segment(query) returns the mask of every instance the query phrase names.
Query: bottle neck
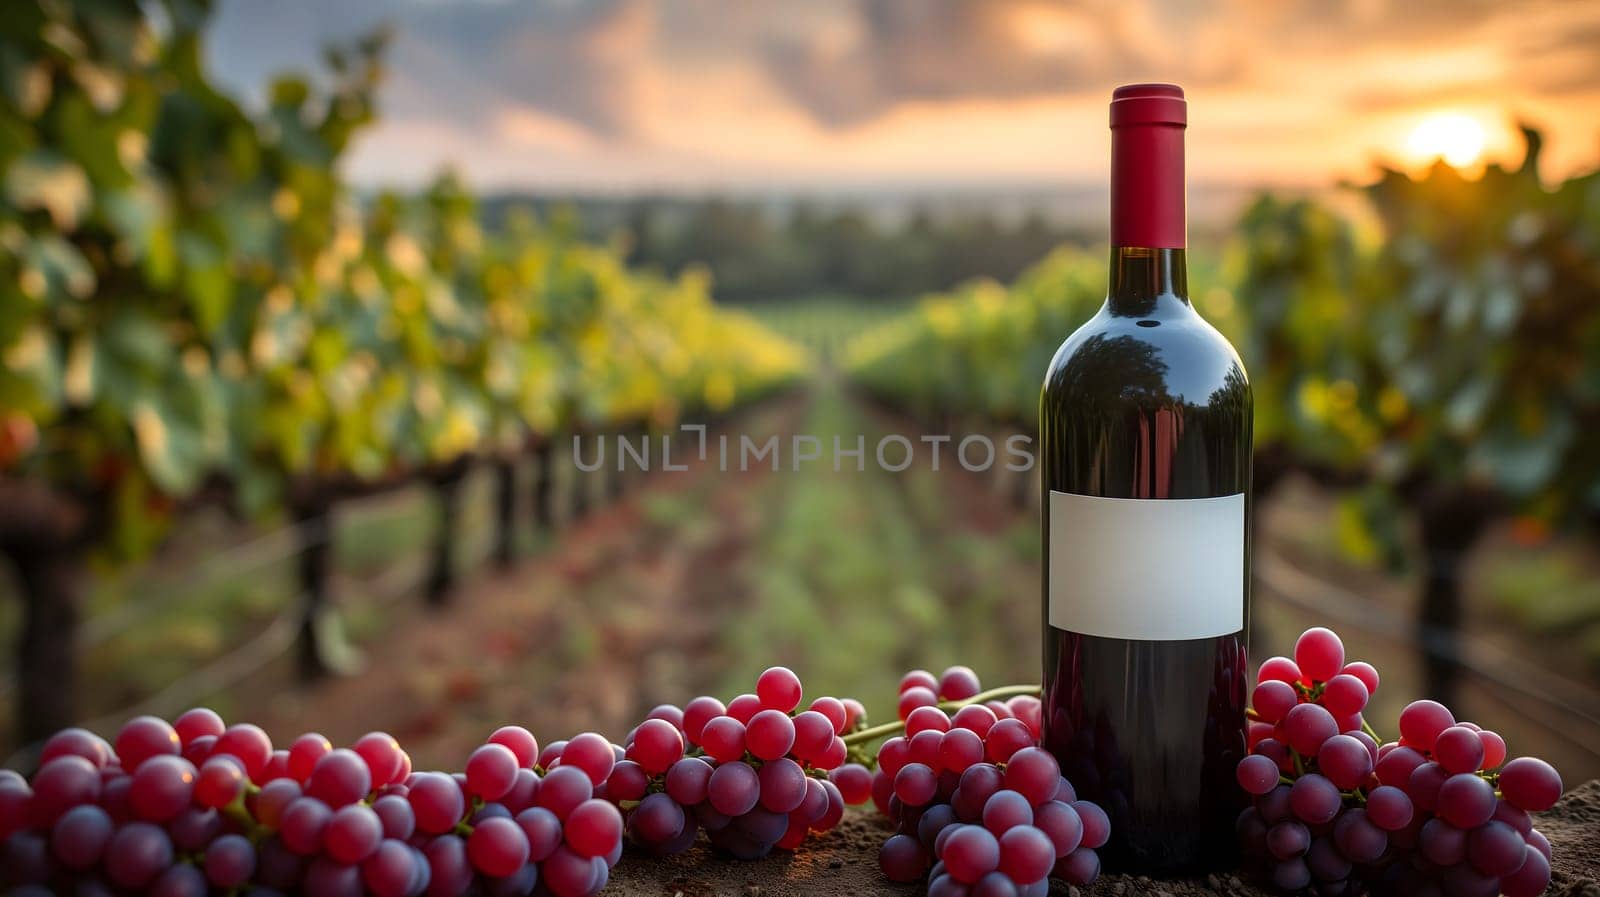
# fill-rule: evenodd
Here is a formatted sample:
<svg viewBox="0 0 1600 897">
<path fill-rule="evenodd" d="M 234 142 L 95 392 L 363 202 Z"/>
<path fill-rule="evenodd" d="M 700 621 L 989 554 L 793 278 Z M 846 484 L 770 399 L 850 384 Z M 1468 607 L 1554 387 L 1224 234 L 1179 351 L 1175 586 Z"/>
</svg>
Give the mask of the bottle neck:
<svg viewBox="0 0 1600 897">
<path fill-rule="evenodd" d="M 1190 308 L 1186 271 L 1186 251 L 1181 248 L 1119 247 L 1111 250 L 1111 275 L 1107 306 L 1111 314 L 1118 316 L 1151 317 L 1167 312 Z"/>
</svg>

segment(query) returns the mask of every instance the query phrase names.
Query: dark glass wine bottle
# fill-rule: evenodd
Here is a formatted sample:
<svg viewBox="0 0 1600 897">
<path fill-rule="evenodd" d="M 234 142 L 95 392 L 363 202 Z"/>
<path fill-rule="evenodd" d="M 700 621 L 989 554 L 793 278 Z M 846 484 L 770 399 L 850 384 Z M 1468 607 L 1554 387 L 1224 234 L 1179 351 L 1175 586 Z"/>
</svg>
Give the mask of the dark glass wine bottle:
<svg viewBox="0 0 1600 897">
<path fill-rule="evenodd" d="M 1198 314 L 1187 296 L 1183 144 L 1187 103 L 1176 85 L 1146 84 L 1118 88 L 1112 98 L 1111 275 L 1107 301 L 1095 316 L 1064 341 L 1050 364 L 1041 394 L 1040 443 L 1043 496 L 1044 738 L 1081 795 L 1102 804 L 1112 818 L 1112 839 L 1102 854 L 1108 870 L 1160 875 L 1226 867 L 1235 855 L 1234 819 L 1244 804 L 1233 770 L 1245 751 L 1246 639 L 1249 604 L 1249 504 L 1252 428 L 1251 391 L 1240 359 L 1228 342 Z"/>
</svg>

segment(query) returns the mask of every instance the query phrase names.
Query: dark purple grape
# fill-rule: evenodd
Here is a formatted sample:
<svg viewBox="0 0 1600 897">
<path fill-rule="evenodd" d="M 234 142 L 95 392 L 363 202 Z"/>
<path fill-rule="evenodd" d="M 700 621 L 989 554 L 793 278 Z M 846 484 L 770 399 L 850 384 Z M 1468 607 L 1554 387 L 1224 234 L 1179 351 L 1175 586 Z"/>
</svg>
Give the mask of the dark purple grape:
<svg viewBox="0 0 1600 897">
<path fill-rule="evenodd" d="M 1318 825 L 1330 822 L 1339 811 L 1342 801 L 1338 788 L 1326 777 L 1316 774 L 1309 774 L 1299 777 L 1290 788 L 1290 805 L 1295 817 L 1308 824 Z"/>
<path fill-rule="evenodd" d="M 1366 812 L 1369 822 L 1386 831 L 1397 831 L 1410 823 L 1414 813 L 1412 802 L 1405 792 L 1394 786 L 1382 785 L 1369 792 L 1367 796 Z"/>
<path fill-rule="evenodd" d="M 720 812 L 733 817 L 742 815 L 754 807 L 758 801 L 760 792 L 759 776 L 753 768 L 743 762 L 732 762 L 716 767 L 708 783 L 708 801 Z"/>
<path fill-rule="evenodd" d="M 1273 865 L 1272 880 L 1277 887 L 1285 891 L 1298 891 L 1308 886 L 1312 879 L 1311 871 L 1304 860 L 1296 858 L 1285 861 L 1279 861 Z"/>
<path fill-rule="evenodd" d="M 1314 879 L 1320 882 L 1338 883 L 1349 877 L 1353 870 L 1352 862 L 1343 855 L 1330 838 L 1320 837 L 1313 841 L 1305 856 L 1306 864 Z"/>
<path fill-rule="evenodd" d="M 1509 875 L 1519 869 L 1524 859 L 1525 840 L 1520 832 L 1504 822 L 1491 821 L 1468 833 L 1467 856 L 1474 868 L 1484 874 L 1498 879 Z"/>
<path fill-rule="evenodd" d="M 636 839 L 646 844 L 658 844 L 670 841 L 680 834 L 685 824 L 685 815 L 681 806 L 664 793 L 649 794 L 630 815 L 628 821 L 629 829 Z"/>
<path fill-rule="evenodd" d="M 1034 812 L 1034 824 L 1049 837 L 1055 848 L 1057 859 L 1063 857 L 1075 850 L 1082 843 L 1084 832 L 1083 822 L 1074 809 L 1066 803 L 1053 800 L 1040 805 Z"/>
<path fill-rule="evenodd" d="M 1268 850 L 1277 860 L 1289 860 L 1304 855 L 1311 842 L 1310 832 L 1304 824 L 1294 821 L 1284 821 L 1273 826 L 1267 831 L 1266 842 Z"/>
<path fill-rule="evenodd" d="M 1342 813 L 1334 827 L 1334 841 L 1344 856 L 1353 862 L 1363 864 L 1372 863 L 1382 856 L 1388 845 L 1388 837 L 1384 830 L 1372 823 L 1370 816 L 1371 801 L 1366 809 L 1355 808 Z"/>
<path fill-rule="evenodd" d="M 256 847 L 246 838 L 238 834 L 226 834 L 218 837 L 206 848 L 203 859 L 205 875 L 212 885 L 225 890 L 237 887 L 248 881 L 255 871 L 257 859 Z"/>
<path fill-rule="evenodd" d="M 1001 790 L 990 797 L 983 810 L 982 817 L 984 827 L 997 837 L 1016 826 L 1033 824 L 1034 812 L 1027 797 L 1017 791 L 1009 790 Z"/>
<path fill-rule="evenodd" d="M 804 770 L 795 762 L 784 756 L 764 763 L 758 773 L 761 806 L 774 813 L 786 814 L 798 808 L 806 798 L 807 778 Z"/>
<path fill-rule="evenodd" d="M 1095 850 L 1085 847 L 1081 847 L 1057 861 L 1051 876 L 1062 879 L 1073 885 L 1084 886 L 1094 881 L 1099 876 L 1101 865 L 1099 857 Z"/>
<path fill-rule="evenodd" d="M 58 819 L 51 833 L 50 846 L 54 856 L 64 867 L 74 870 L 90 869 L 99 862 L 113 834 L 114 824 L 109 814 L 96 805 L 80 805 L 69 810 Z"/>
<path fill-rule="evenodd" d="M 713 766 L 699 758 L 685 758 L 677 761 L 669 769 L 665 778 L 665 792 L 683 806 L 693 806 L 706 800 L 709 781 L 713 772 Z"/>
<path fill-rule="evenodd" d="M 1443 819 L 1435 818 L 1428 820 L 1422 827 L 1418 841 L 1420 851 L 1429 861 L 1440 866 L 1448 866 L 1458 864 L 1465 858 L 1466 846 L 1466 835 L 1462 830 L 1451 825 Z"/>
<path fill-rule="evenodd" d="M 474 875 L 467 853 L 465 841 L 457 835 L 447 834 L 431 839 L 423 849 L 424 856 L 431 878 L 427 897 L 459 897 L 471 887 Z M 548 811 L 536 810 L 524 812 L 542 812 L 554 818 Z"/>
<path fill-rule="evenodd" d="M 1493 787 L 1488 782 L 1474 774 L 1465 773 L 1452 776 L 1441 785 L 1436 800 L 1437 814 L 1455 827 L 1464 830 L 1470 830 L 1488 821 L 1493 816 L 1496 800 Z"/>
<path fill-rule="evenodd" d="M 147 897 L 206 897 L 208 890 L 207 882 L 203 873 L 195 866 L 185 863 L 180 863 L 169 867 L 159 874 L 146 891 Z"/>
<path fill-rule="evenodd" d="M 132 822 L 120 828 L 112 837 L 106 848 L 104 867 L 112 882 L 124 888 L 141 889 L 147 886 L 174 860 L 173 845 L 166 832 L 156 825 L 146 822 Z"/>
<path fill-rule="evenodd" d="M 1524 849 L 1524 862 L 1518 870 L 1502 879 L 1499 885 L 1506 897 L 1538 897 L 1550 883 L 1551 871 L 1547 856 L 1530 844 Z"/>
</svg>

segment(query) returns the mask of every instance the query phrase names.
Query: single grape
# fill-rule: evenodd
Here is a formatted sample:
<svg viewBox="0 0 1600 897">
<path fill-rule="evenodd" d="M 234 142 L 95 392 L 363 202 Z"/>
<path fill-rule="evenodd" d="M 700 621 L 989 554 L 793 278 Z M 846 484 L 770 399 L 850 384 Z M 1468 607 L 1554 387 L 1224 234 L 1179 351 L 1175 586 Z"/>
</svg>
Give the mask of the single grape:
<svg viewBox="0 0 1600 897">
<path fill-rule="evenodd" d="M 605 867 L 602 861 L 598 869 L 592 858 L 583 858 L 564 846 L 557 849 L 541 868 L 541 879 L 544 886 L 556 897 L 586 897 L 596 891 L 600 884 L 601 873 Z"/>
<path fill-rule="evenodd" d="M 476 824 L 466 843 L 468 857 L 474 868 L 488 876 L 502 878 L 515 874 L 527 863 L 529 851 L 528 839 L 520 827 L 510 818 L 495 817 Z M 599 802 L 615 813 L 615 807 Z M 620 817 L 617 824 L 620 832 Z"/>
<path fill-rule="evenodd" d="M 303 794 L 300 785 L 292 779 L 279 779 L 261 786 L 260 790 L 245 800 L 247 808 L 257 822 L 271 829 L 278 829 L 284 809 Z"/>
<path fill-rule="evenodd" d="M 905 721 L 905 729 L 906 737 L 910 738 L 921 732 L 926 731 L 947 732 L 951 727 L 951 719 L 945 712 L 936 707 L 924 707 L 914 708 Z"/>
<path fill-rule="evenodd" d="M 1380 756 L 1375 766 L 1375 773 L 1382 784 L 1400 787 L 1406 787 L 1414 770 L 1428 760 L 1423 754 L 1412 747 L 1401 745 L 1395 745 L 1385 752 L 1380 748 Z"/>
<path fill-rule="evenodd" d="M 1433 818 L 1424 823 L 1419 834 L 1418 843 L 1422 855 L 1435 864 L 1442 866 L 1449 866 L 1460 862 L 1465 858 L 1466 844 L 1466 834 L 1462 830 L 1451 825 L 1443 818 Z"/>
<path fill-rule="evenodd" d="M 1039 698 L 1031 695 L 1020 695 L 1007 700 L 1007 706 L 1014 718 L 1021 720 L 1027 725 L 1031 733 L 1036 740 L 1040 737 L 1042 724 L 1042 703 Z"/>
<path fill-rule="evenodd" d="M 255 872 L 257 861 L 256 847 L 243 835 L 230 833 L 219 836 L 206 847 L 202 863 L 206 877 L 213 886 L 225 890 L 238 887 L 248 881 Z"/>
<path fill-rule="evenodd" d="M 994 793 L 985 804 L 982 811 L 982 822 L 984 827 L 998 837 L 1014 827 L 1022 825 L 1032 825 L 1034 821 L 1033 806 L 1025 796 L 1013 790 L 1001 790 Z"/>
<path fill-rule="evenodd" d="M 1272 790 L 1279 782 L 1280 770 L 1277 764 L 1271 759 L 1260 754 L 1253 754 L 1242 758 L 1236 769 L 1236 778 L 1241 787 L 1248 793 L 1254 795 L 1262 795 Z"/>
<path fill-rule="evenodd" d="M 1561 778 L 1551 765 L 1537 758 L 1525 757 L 1512 760 L 1501 769 L 1498 780 L 1500 789 L 1506 801 L 1523 810 L 1530 812 L 1541 812 L 1553 806 L 1560 797 L 1563 789 Z"/>
<path fill-rule="evenodd" d="M 190 852 L 201 850 L 224 829 L 224 819 L 217 810 L 190 807 L 185 809 L 166 825 L 169 834 L 178 850 Z"/>
<path fill-rule="evenodd" d="M 1076 810 L 1065 802 L 1051 800 L 1034 809 L 1034 825 L 1047 835 L 1054 846 L 1057 858 L 1063 857 L 1075 850 L 1082 843 L 1084 832 L 1083 823 Z"/>
<path fill-rule="evenodd" d="M 1285 861 L 1281 861 L 1274 864 L 1272 874 L 1272 881 L 1279 888 L 1288 892 L 1300 891 L 1310 885 L 1312 878 L 1310 869 L 1304 860 L 1299 858 L 1295 858 Z"/>
<path fill-rule="evenodd" d="M 516 755 L 506 746 L 494 742 L 477 747 L 469 756 L 465 766 L 466 788 L 468 796 L 487 801 L 496 801 L 508 794 L 515 784 L 519 765 Z M 605 766 L 606 776 L 610 774 L 613 763 L 607 762 Z M 608 744 L 606 760 L 610 761 Z"/>
<path fill-rule="evenodd" d="M 42 766 L 33 776 L 31 800 L 26 802 L 27 812 L 41 827 L 50 826 L 66 811 L 76 806 L 93 803 L 101 796 L 102 780 L 100 771 L 87 759 L 74 755 L 64 755 L 55 758 Z"/>
<path fill-rule="evenodd" d="M 1524 847 L 1524 861 L 1517 871 L 1503 878 L 1500 885 L 1505 897 L 1538 897 L 1550 883 L 1551 871 L 1548 858 L 1531 844 Z"/>
<path fill-rule="evenodd" d="M 1305 823 L 1318 825 L 1330 822 L 1340 810 L 1341 796 L 1337 787 L 1326 777 L 1312 773 L 1297 779 L 1290 788 L 1290 806 L 1295 816 Z"/>
<path fill-rule="evenodd" d="M 61 756 L 77 756 L 87 760 L 98 769 L 104 768 L 110 761 L 110 747 L 98 736 L 82 728 L 72 727 L 58 732 L 47 739 L 41 750 L 37 761 L 40 767 Z"/>
<path fill-rule="evenodd" d="M 1299 703 L 1299 695 L 1293 686 L 1287 682 L 1277 679 L 1267 679 L 1256 686 L 1252 693 L 1251 704 L 1261 719 L 1268 723 L 1277 723 L 1283 720 L 1289 711 Z"/>
<path fill-rule="evenodd" d="M 827 716 L 815 710 L 807 710 L 796 715 L 793 719 L 793 726 L 795 734 L 791 752 L 795 757 L 804 763 L 809 763 L 824 757 L 836 735 L 834 722 Z"/>
<path fill-rule="evenodd" d="M 848 758 L 848 746 L 841 737 L 835 736 L 830 742 L 828 747 L 821 756 L 813 759 L 810 765 L 814 768 L 825 771 L 837 768 L 845 763 Z"/>
<path fill-rule="evenodd" d="M 174 857 L 174 849 L 169 837 L 159 826 L 148 822 L 131 822 L 119 828 L 112 836 L 105 850 L 103 867 L 109 879 L 121 888 L 140 889 L 150 884 L 160 872 L 172 864 Z"/>
<path fill-rule="evenodd" d="M 414 813 L 417 828 L 422 832 L 430 834 L 441 834 L 449 831 L 462 819 L 465 809 L 465 798 L 456 782 L 451 777 L 438 773 L 420 773 L 414 777 L 407 799 Z"/>
<path fill-rule="evenodd" d="M 336 811 L 323 832 L 323 851 L 339 862 L 351 865 L 358 864 L 376 851 L 384 836 L 383 822 L 371 808 L 360 802 L 342 807 Z"/>
<path fill-rule="evenodd" d="M 131 775 L 143 762 L 151 757 L 162 755 L 181 755 L 182 741 L 176 730 L 164 720 L 147 715 L 134 718 L 122 727 L 115 739 L 114 750 L 122 768 Z"/>
<path fill-rule="evenodd" d="M 414 856 L 408 846 L 396 840 L 384 840 L 376 851 L 359 867 L 361 878 L 369 891 L 377 897 L 407 897 L 416 873 Z"/>
<path fill-rule="evenodd" d="M 1267 848 L 1272 855 L 1279 860 L 1289 860 L 1304 855 L 1311 842 L 1310 832 L 1303 823 L 1295 821 L 1285 821 L 1272 826 L 1267 833 Z"/>
<path fill-rule="evenodd" d="M 1414 812 L 1412 801 L 1401 789 L 1393 786 L 1383 785 L 1374 789 L 1367 794 L 1366 814 L 1371 822 L 1380 829 L 1391 832 L 1400 830 L 1411 822 Z"/>
<path fill-rule="evenodd" d="M 911 762 L 920 763 L 936 771 L 942 771 L 939 761 L 940 751 L 945 734 L 935 730 L 925 730 L 910 738 L 908 742 L 908 755 Z"/>
<path fill-rule="evenodd" d="M 1454 715 L 1443 705 L 1431 700 L 1418 700 L 1406 706 L 1399 715 L 1399 726 L 1404 743 L 1424 752 L 1431 752 L 1440 733 L 1455 723 Z"/>
<path fill-rule="evenodd" d="M 906 883 L 920 881 L 927 870 L 928 858 L 921 844 L 909 835 L 897 834 L 887 839 L 880 849 L 879 860 L 880 867 L 886 877 L 893 881 Z"/>
<path fill-rule="evenodd" d="M 775 666 L 764 671 L 757 680 L 756 693 L 762 707 L 786 714 L 794 710 L 798 707 L 802 697 L 802 687 L 799 677 L 786 667 Z"/>
<path fill-rule="evenodd" d="M 1046 879 L 1057 858 L 1055 845 L 1043 831 L 1031 825 L 1021 825 L 1009 829 L 999 838 L 1000 852 L 999 871 L 1016 883 L 1028 884 Z"/>
<path fill-rule="evenodd" d="M 548 770 L 554 768 L 557 764 L 568 742 L 564 740 L 559 740 L 543 746 L 535 765 L 541 770 Z"/>
<path fill-rule="evenodd" d="M 609 775 L 617 759 L 610 743 L 601 735 L 591 732 L 585 732 L 568 741 L 561 754 L 561 766 L 578 769 L 586 773 L 592 786 L 597 786 L 604 782 Z"/>
<path fill-rule="evenodd" d="M 206 897 L 208 889 L 204 874 L 196 867 L 186 863 L 178 863 L 163 870 L 149 886 L 145 893 L 149 897 Z"/>
<path fill-rule="evenodd" d="M 787 814 L 798 808 L 805 800 L 807 793 L 807 777 L 804 770 L 795 762 L 787 758 L 780 758 L 763 764 L 758 773 L 758 780 L 761 792 L 759 799 L 761 806 L 774 813 Z"/>
<path fill-rule="evenodd" d="M 1018 751 L 1035 745 L 1034 737 L 1024 722 L 1013 718 L 998 721 L 990 730 L 985 740 L 986 759 L 993 763 L 1005 763 Z"/>
<path fill-rule="evenodd" d="M 88 804 L 73 807 L 61 815 L 52 828 L 50 839 L 51 853 L 62 866 L 72 870 L 86 870 L 96 865 L 100 860 L 114 832 L 114 824 L 109 814 L 99 806 Z"/>
<path fill-rule="evenodd" d="M 1371 804 L 1369 799 L 1368 809 L 1354 808 L 1340 815 L 1334 826 L 1334 842 L 1346 858 L 1353 862 L 1365 864 L 1375 862 L 1382 856 L 1388 845 L 1388 837 L 1385 831 L 1371 820 Z"/>
<path fill-rule="evenodd" d="M 313 855 L 321 850 L 324 833 L 333 816 L 333 811 L 323 802 L 313 797 L 308 796 L 295 799 L 283 810 L 278 834 L 286 848 L 305 857 Z"/>
<path fill-rule="evenodd" d="M 786 755 L 795 742 L 795 727 L 793 721 L 785 712 L 774 709 L 764 709 L 754 715 L 745 728 L 745 741 L 747 749 L 758 758 L 764 760 L 774 760 Z"/>
<path fill-rule="evenodd" d="M 1327 682 L 1337 675 L 1344 665 L 1344 647 L 1338 636 L 1330 630 L 1322 627 L 1315 627 L 1307 630 L 1297 639 L 1294 650 L 1295 662 L 1307 684 L 1318 681 Z"/>
<path fill-rule="evenodd" d="M 685 737 L 690 744 L 700 745 L 701 734 L 709 721 L 726 713 L 726 707 L 720 700 L 707 696 L 700 696 L 693 699 L 685 705 L 683 713 L 683 730 Z"/>
<path fill-rule="evenodd" d="M 838 789 L 845 803 L 851 805 L 863 805 L 871 799 L 872 773 L 860 764 L 847 763 L 829 772 L 829 779 Z M 668 785 L 669 793 L 671 789 L 671 778 L 669 772 Z"/>
<path fill-rule="evenodd" d="M 290 776 L 303 783 L 308 780 L 318 760 L 332 750 L 332 745 L 326 737 L 316 733 L 307 733 L 298 737 L 290 744 L 288 762 Z"/>
<path fill-rule="evenodd" d="M 730 701 L 727 706 L 727 715 L 733 718 L 742 724 L 746 723 L 758 712 L 764 708 L 759 697 L 753 694 L 741 694 Z"/>
<path fill-rule="evenodd" d="M 397 740 L 391 734 L 380 732 L 372 732 L 363 736 L 354 743 L 351 749 L 362 758 L 368 768 L 372 785 L 379 786 L 395 781 L 401 770 L 403 753 Z"/>
<path fill-rule="evenodd" d="M 1302 674 L 1300 669 L 1293 660 L 1280 656 L 1274 656 L 1263 662 L 1258 671 L 1257 678 L 1258 683 L 1275 680 L 1285 682 L 1291 685 L 1301 682 Z"/>
<path fill-rule="evenodd" d="M 340 748 L 327 753 L 316 761 L 311 775 L 305 785 L 306 796 L 317 798 L 332 808 L 338 808 L 364 799 L 372 791 L 373 779 L 366 762 L 360 755 L 349 749 Z"/>
<path fill-rule="evenodd" d="M 977 675 L 971 668 L 959 665 L 948 668 L 940 675 L 936 692 L 942 700 L 953 701 L 965 700 L 975 696 L 981 691 L 981 684 Z"/>
<path fill-rule="evenodd" d="M 946 840 L 940 857 L 952 877 L 965 884 L 972 884 L 984 875 L 996 869 L 1000 858 L 999 841 L 990 831 L 981 826 L 965 825 L 957 828 Z"/>
<path fill-rule="evenodd" d="M 744 755 L 746 748 L 746 726 L 730 716 L 720 716 L 711 720 L 704 726 L 701 737 L 701 743 L 707 754 L 720 763 L 728 763 L 740 760 Z"/>
<path fill-rule="evenodd" d="M 1493 814 L 1496 800 L 1493 787 L 1486 781 L 1474 774 L 1466 773 L 1451 776 L 1441 786 L 1438 792 L 1436 803 L 1437 814 L 1455 827 L 1465 830 L 1470 830 L 1490 820 Z"/>
<path fill-rule="evenodd" d="M 220 809 L 233 802 L 244 790 L 247 781 L 243 765 L 235 758 L 225 755 L 208 759 L 200 769 L 194 786 L 193 795 L 195 802 L 201 806 Z"/>
<path fill-rule="evenodd" d="M 1005 787 L 1022 794 L 1033 806 L 1037 806 L 1053 798 L 1060 775 L 1060 767 L 1054 756 L 1045 750 L 1035 747 L 1026 747 L 1016 752 L 1009 758 L 1004 776 Z"/>
<path fill-rule="evenodd" d="M 1362 681 L 1367 689 L 1369 695 L 1375 694 L 1379 687 L 1380 679 L 1378 672 L 1371 664 L 1361 661 L 1348 662 L 1342 669 L 1341 673 L 1351 675 Z"/>
<path fill-rule="evenodd" d="M 1478 734 L 1484 750 L 1484 755 L 1481 766 L 1482 769 L 1495 769 L 1505 762 L 1507 755 L 1507 747 L 1503 738 L 1497 733 L 1487 730 L 1482 730 Z"/>
<path fill-rule="evenodd" d="M 149 757 L 133 775 L 128 794 L 130 806 L 136 816 L 147 821 L 162 823 L 172 820 L 189 805 L 193 797 L 197 773 L 192 764 L 178 756 L 165 754 Z"/>
<path fill-rule="evenodd" d="M 1357 677 L 1342 673 L 1332 677 L 1326 684 L 1321 699 L 1322 705 L 1337 718 L 1350 716 L 1362 712 L 1368 704 L 1369 694 L 1364 683 Z"/>
<path fill-rule="evenodd" d="M 634 760 L 623 760 L 613 766 L 611 773 L 603 787 L 604 797 L 612 802 L 642 799 L 649 787 L 651 776 Z M 533 805 L 531 799 L 517 810 Z M 596 795 L 600 794 L 602 789 L 596 789 Z"/>
<path fill-rule="evenodd" d="M 1353 871 L 1352 862 L 1343 855 L 1331 839 L 1325 837 L 1315 838 L 1305 854 L 1305 862 L 1314 879 L 1320 882 L 1336 883 L 1345 881 Z"/>
<path fill-rule="evenodd" d="M 906 804 L 912 806 L 920 806 L 928 804 L 934 799 L 938 785 L 937 774 L 929 767 L 921 763 L 913 762 L 907 764 L 898 771 L 894 778 L 894 793 Z"/>
<path fill-rule="evenodd" d="M 1070 805 L 1080 816 L 1083 826 L 1083 837 L 1080 848 L 1099 849 L 1109 840 L 1111 827 L 1109 816 L 1098 804 L 1084 800 L 1077 800 Z"/>
<path fill-rule="evenodd" d="M 535 805 L 550 810 L 558 819 L 565 820 L 572 810 L 584 801 L 593 797 L 593 787 L 588 773 L 574 766 L 568 766 L 564 764 L 552 770 L 543 778 L 537 794 Z"/>
<path fill-rule="evenodd" d="M 682 735 L 678 729 L 670 723 L 659 719 L 648 719 L 637 729 L 631 751 L 634 759 L 650 775 L 660 775 L 684 755 L 684 744 Z"/>
<path fill-rule="evenodd" d="M 377 798 L 371 806 L 373 811 L 378 816 L 382 826 L 383 837 L 404 841 L 409 839 L 416 830 L 416 821 L 414 812 L 406 797 L 391 794 Z"/>
<path fill-rule="evenodd" d="M 664 794 L 656 793 L 647 796 L 629 816 L 628 825 L 635 838 L 648 845 L 666 843 L 677 837 L 685 827 L 686 818 L 681 806 Z"/>
<path fill-rule="evenodd" d="M 886 775 L 892 778 L 906 763 L 910 762 L 910 749 L 909 740 L 900 736 L 895 736 L 887 739 L 880 745 L 877 757 L 878 768 Z"/>
<path fill-rule="evenodd" d="M 974 731 L 963 728 L 956 728 L 940 735 L 936 758 L 937 768 L 959 774 L 971 766 L 983 760 L 985 748 L 982 738 Z"/>
<path fill-rule="evenodd" d="M 242 723 L 229 726 L 218 739 L 213 748 L 212 754 L 227 754 L 237 757 L 244 765 L 247 774 L 253 782 L 266 768 L 272 757 L 273 750 L 271 740 L 263 730 L 252 724 Z"/>
<path fill-rule="evenodd" d="M 989 731 L 998 720 L 994 711 L 981 704 L 969 704 L 958 709 L 952 719 L 952 729 L 967 729 L 977 734 L 980 738 L 987 735 Z"/>
<path fill-rule="evenodd" d="M 920 707 L 935 707 L 938 703 L 938 696 L 934 690 L 920 686 L 914 686 L 901 693 L 898 700 L 897 707 L 898 718 L 903 721 L 909 718 L 910 713 Z"/>
<path fill-rule="evenodd" d="M 1373 770 L 1372 757 L 1364 744 L 1350 735 L 1339 734 L 1331 737 L 1322 743 L 1316 758 L 1317 768 L 1340 790 L 1352 790 L 1359 786 Z"/>
<path fill-rule="evenodd" d="M 1316 704 L 1305 703 L 1297 705 L 1288 712 L 1282 725 L 1290 747 L 1305 757 L 1315 757 L 1325 741 L 1339 734 L 1338 724 L 1328 709 Z"/>
<path fill-rule="evenodd" d="M 729 816 L 740 816 L 752 809 L 758 801 L 760 788 L 758 774 L 749 765 L 735 762 L 719 766 L 714 771 L 708 783 L 708 799 L 712 806 L 720 812 Z"/>
<path fill-rule="evenodd" d="M 1060 878 L 1073 885 L 1084 886 L 1093 882 L 1099 875 L 1101 866 L 1099 857 L 1095 850 L 1087 847 L 1081 847 L 1057 861 L 1051 876 Z"/>
<path fill-rule="evenodd" d="M 1435 760 L 1451 773 L 1472 773 L 1480 769 L 1485 758 L 1484 741 L 1476 730 L 1460 725 L 1455 725 L 1445 729 L 1438 735 L 1433 752 Z"/>
</svg>

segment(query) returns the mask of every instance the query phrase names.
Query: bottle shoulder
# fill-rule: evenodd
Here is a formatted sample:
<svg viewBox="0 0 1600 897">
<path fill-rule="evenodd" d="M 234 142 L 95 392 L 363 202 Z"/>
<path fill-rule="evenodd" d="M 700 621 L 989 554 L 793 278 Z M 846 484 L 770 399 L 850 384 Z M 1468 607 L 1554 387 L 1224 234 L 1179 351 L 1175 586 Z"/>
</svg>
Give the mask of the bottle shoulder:
<svg viewBox="0 0 1600 897">
<path fill-rule="evenodd" d="M 1104 306 L 1064 341 L 1053 356 L 1044 380 L 1044 394 L 1086 400 L 1125 401 L 1136 398 L 1152 404 L 1212 405 L 1220 400 L 1233 403 L 1250 401 L 1249 377 L 1236 350 L 1219 331 L 1192 309 L 1182 314 L 1150 318 L 1114 315 Z"/>
</svg>

